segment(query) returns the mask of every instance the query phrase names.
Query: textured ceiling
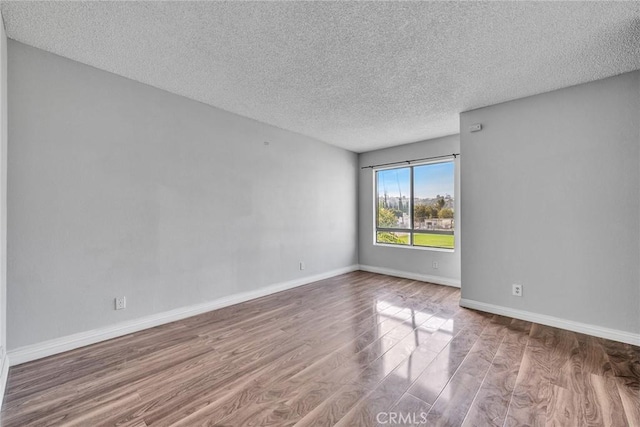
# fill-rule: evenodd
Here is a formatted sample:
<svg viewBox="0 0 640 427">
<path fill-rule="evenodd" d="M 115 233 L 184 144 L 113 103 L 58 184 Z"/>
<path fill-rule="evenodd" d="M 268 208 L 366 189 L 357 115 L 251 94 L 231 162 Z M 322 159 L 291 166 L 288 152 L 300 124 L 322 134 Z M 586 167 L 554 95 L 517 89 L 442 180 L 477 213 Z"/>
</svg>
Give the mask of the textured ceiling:
<svg viewBox="0 0 640 427">
<path fill-rule="evenodd" d="M 640 69 L 640 2 L 462 2 L 99 2 L 2 2 L 2 11 L 9 38 L 220 108 L 358 152 L 457 133 L 459 112 Z"/>
</svg>

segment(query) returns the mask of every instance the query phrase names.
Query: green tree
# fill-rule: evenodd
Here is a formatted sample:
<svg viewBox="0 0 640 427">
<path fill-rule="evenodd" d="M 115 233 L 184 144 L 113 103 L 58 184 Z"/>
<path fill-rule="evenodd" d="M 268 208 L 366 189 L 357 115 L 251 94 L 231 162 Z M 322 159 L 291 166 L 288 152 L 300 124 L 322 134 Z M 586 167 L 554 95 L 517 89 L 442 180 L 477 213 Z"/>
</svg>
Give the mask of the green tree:
<svg viewBox="0 0 640 427">
<path fill-rule="evenodd" d="M 377 242 L 382 243 L 393 243 L 398 244 L 407 243 L 402 241 L 400 237 L 398 237 L 395 233 L 389 232 L 378 232 L 377 235 Z"/>
<path fill-rule="evenodd" d="M 429 205 L 427 208 L 427 213 L 428 218 L 437 218 L 438 216 L 439 209 L 434 205 Z"/>
<path fill-rule="evenodd" d="M 425 220 L 430 217 L 430 207 L 426 205 L 416 205 L 414 208 L 414 217 L 415 221 L 419 222 L 423 222 Z"/>
<path fill-rule="evenodd" d="M 384 228 L 388 228 L 397 227 L 397 218 L 396 214 L 393 210 L 382 207 L 379 207 L 378 212 L 378 227 Z"/>
<path fill-rule="evenodd" d="M 438 213 L 438 217 L 441 218 L 448 218 L 446 219 L 454 218 L 454 211 L 450 208 L 442 208 Z"/>
<path fill-rule="evenodd" d="M 380 206 L 378 210 L 378 227 L 385 228 L 393 228 L 398 226 L 398 213 L 401 217 L 403 212 L 396 210 L 385 208 Z M 398 237 L 395 233 L 391 232 L 377 232 L 377 241 L 381 243 L 392 243 L 399 244 L 403 243 L 400 237 Z"/>
</svg>

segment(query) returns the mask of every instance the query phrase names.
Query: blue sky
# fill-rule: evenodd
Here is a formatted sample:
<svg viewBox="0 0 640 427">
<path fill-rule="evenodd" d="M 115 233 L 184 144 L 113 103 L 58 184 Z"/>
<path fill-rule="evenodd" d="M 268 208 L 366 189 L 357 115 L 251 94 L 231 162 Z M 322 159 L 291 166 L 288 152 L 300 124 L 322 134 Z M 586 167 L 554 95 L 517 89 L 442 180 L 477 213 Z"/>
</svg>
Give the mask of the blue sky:
<svg viewBox="0 0 640 427">
<path fill-rule="evenodd" d="M 454 195 L 454 163 L 451 162 L 414 166 L 414 177 L 415 181 L 414 196 L 418 198 L 433 198 L 438 194 L 443 195 L 447 194 Z M 410 196 L 410 168 L 406 168 L 377 171 L 378 183 L 378 191 L 380 196 L 384 195 L 385 189 L 389 196 L 398 196 L 401 192 L 403 196 Z"/>
</svg>

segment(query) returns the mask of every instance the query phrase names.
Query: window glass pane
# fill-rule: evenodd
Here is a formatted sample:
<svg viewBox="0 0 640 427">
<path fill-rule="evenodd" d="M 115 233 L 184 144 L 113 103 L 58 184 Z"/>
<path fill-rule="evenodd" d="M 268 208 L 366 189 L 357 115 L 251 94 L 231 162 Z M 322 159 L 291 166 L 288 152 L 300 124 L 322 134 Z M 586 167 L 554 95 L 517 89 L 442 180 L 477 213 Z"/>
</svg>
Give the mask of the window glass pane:
<svg viewBox="0 0 640 427">
<path fill-rule="evenodd" d="M 452 236 L 454 228 L 454 162 L 445 162 L 414 167 L 414 229 L 419 230 L 432 230 L 440 233 L 449 231 Z M 420 246 L 433 246 L 427 243 Z"/>
<path fill-rule="evenodd" d="M 394 169 L 376 171 L 376 182 L 378 207 L 377 218 L 377 227 L 382 228 L 404 228 L 406 229 L 411 227 L 410 188 L 410 180 L 411 172 L 409 167 Z"/>
<path fill-rule="evenodd" d="M 376 242 L 379 243 L 397 244 L 402 245 L 409 245 L 409 233 L 403 232 L 396 232 L 378 231 L 376 235 Z"/>
<path fill-rule="evenodd" d="M 417 246 L 430 247 L 434 247 L 452 249 L 454 248 L 454 239 L 453 230 L 449 233 L 446 232 L 441 234 L 425 233 L 414 233 L 414 245 Z"/>
</svg>

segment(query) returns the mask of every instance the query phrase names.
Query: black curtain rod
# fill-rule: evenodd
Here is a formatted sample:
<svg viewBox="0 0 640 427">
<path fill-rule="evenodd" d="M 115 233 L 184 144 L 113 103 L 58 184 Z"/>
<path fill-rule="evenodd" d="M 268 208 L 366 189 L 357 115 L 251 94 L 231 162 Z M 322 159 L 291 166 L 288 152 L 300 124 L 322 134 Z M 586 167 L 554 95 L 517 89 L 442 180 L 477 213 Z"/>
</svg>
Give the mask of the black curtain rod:
<svg viewBox="0 0 640 427">
<path fill-rule="evenodd" d="M 367 166 L 361 167 L 361 169 L 374 168 L 385 166 L 405 164 L 410 164 L 416 162 L 428 160 L 432 160 L 453 157 L 454 159 L 458 156 L 460 156 L 460 153 L 453 153 L 449 155 L 436 156 L 424 158 L 410 160 L 394 162 L 374 165 Z"/>
</svg>

